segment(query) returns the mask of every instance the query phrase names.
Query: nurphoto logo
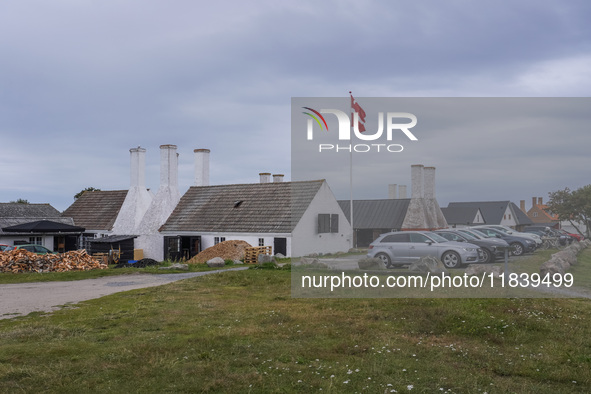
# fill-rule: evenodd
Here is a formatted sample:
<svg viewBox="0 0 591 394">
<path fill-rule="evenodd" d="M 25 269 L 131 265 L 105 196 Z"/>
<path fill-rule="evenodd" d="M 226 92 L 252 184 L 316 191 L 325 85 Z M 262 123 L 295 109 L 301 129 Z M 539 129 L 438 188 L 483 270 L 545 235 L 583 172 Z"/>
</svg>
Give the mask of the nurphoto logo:
<svg viewBox="0 0 591 394">
<path fill-rule="evenodd" d="M 307 121 L 307 140 L 314 140 L 314 129 L 316 124 L 320 131 L 330 132 L 327 121 L 323 115 L 335 115 L 338 123 L 338 141 L 351 141 L 353 135 L 360 141 L 377 141 L 370 144 L 365 143 L 344 145 L 324 143 L 318 145 L 319 152 L 339 152 L 343 151 L 364 153 L 369 152 L 388 152 L 395 153 L 402 152 L 404 148 L 401 144 L 391 144 L 395 132 L 402 132 L 410 141 L 418 141 L 417 137 L 409 130 L 417 124 L 417 118 L 414 114 L 405 112 L 387 112 L 384 117 L 384 112 L 378 112 L 378 130 L 372 134 L 365 132 L 365 112 L 351 96 L 352 102 L 351 118 L 345 112 L 335 109 L 320 109 L 319 111 L 309 107 L 301 107 L 307 111 L 301 112 L 309 117 Z M 386 119 L 385 140 L 389 143 L 377 143 L 378 139 L 384 141 L 384 118 Z"/>
</svg>

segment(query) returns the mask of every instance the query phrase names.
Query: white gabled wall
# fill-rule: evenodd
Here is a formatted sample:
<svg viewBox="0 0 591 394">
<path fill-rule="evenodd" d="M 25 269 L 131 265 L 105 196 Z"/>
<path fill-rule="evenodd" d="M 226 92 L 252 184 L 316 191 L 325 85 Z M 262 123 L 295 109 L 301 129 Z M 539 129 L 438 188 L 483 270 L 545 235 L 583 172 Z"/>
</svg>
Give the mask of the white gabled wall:
<svg viewBox="0 0 591 394">
<path fill-rule="evenodd" d="M 510 204 L 508 204 L 506 209 L 501 220 L 500 226 L 501 225 L 510 226 L 516 226 L 516 223 L 515 216 L 510 208 Z"/>
<path fill-rule="evenodd" d="M 300 220 L 298 224 L 294 228 L 291 245 L 291 257 L 298 257 L 314 253 L 332 253 L 344 251 L 345 252 L 349 250 L 351 246 L 352 229 L 329 186 L 324 181 L 319 190 Z M 318 234 L 317 228 L 318 224 L 318 214 L 339 214 L 339 229 L 338 233 L 326 233 Z"/>
</svg>

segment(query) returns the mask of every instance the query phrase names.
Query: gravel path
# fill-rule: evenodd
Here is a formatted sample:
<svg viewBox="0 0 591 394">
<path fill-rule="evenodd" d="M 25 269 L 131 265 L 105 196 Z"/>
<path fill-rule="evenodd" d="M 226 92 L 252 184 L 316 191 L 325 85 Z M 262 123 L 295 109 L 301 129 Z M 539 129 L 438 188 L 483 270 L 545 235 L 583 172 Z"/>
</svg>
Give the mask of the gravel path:
<svg viewBox="0 0 591 394">
<path fill-rule="evenodd" d="M 73 304 L 83 301 L 97 298 L 118 292 L 161 285 L 184 279 L 227 271 L 232 271 L 248 269 L 248 266 L 223 270 L 172 274 L 138 274 L 115 276 L 75 281 L 26 283 L 16 284 L 0 284 L 0 319 L 6 319 L 26 315 L 34 311 L 51 312 L 60 309 L 62 305 Z"/>
</svg>

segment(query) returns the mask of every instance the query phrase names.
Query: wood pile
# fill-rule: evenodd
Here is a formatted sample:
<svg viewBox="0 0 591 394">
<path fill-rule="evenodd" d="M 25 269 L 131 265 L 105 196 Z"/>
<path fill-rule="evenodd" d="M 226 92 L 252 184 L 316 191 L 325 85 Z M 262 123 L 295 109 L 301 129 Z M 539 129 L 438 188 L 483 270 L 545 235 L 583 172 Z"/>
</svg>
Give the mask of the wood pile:
<svg viewBox="0 0 591 394">
<path fill-rule="evenodd" d="M 204 263 L 213 258 L 220 257 L 225 260 L 229 259 L 234 260 L 240 260 L 244 259 L 246 249 L 251 247 L 250 243 L 240 240 L 227 240 L 229 241 L 224 241 L 204 250 L 186 262 L 190 264 L 200 263 Z"/>
<path fill-rule="evenodd" d="M 55 272 L 74 271 L 98 269 L 105 269 L 109 267 L 100 261 L 87 254 L 86 250 L 71 251 L 65 253 L 40 255 L 21 249 L 3 252 L 0 252 L 0 272 L 10 272 L 14 273 L 27 272 Z"/>
<path fill-rule="evenodd" d="M 245 257 L 244 262 L 247 264 L 254 264 L 258 262 L 258 257 L 260 254 L 267 255 L 271 255 L 272 253 L 272 247 L 270 246 L 261 246 L 257 247 L 253 247 L 249 248 L 245 251 Z"/>
</svg>

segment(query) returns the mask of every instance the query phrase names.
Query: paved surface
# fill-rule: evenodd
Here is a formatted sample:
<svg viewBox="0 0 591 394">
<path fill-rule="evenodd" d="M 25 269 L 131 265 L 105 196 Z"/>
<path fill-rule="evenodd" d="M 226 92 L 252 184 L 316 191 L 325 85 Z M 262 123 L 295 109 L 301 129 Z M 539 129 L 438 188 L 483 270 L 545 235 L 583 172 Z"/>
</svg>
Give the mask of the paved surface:
<svg viewBox="0 0 591 394">
<path fill-rule="evenodd" d="M 26 283 L 16 284 L 0 284 L 0 320 L 25 315 L 36 311 L 49 312 L 57 310 L 64 304 L 73 304 L 83 301 L 97 298 L 118 292 L 161 285 L 184 279 L 227 271 L 244 270 L 248 267 L 241 267 L 223 270 L 172 274 L 139 274 L 125 275 L 75 281 Z"/>
</svg>

